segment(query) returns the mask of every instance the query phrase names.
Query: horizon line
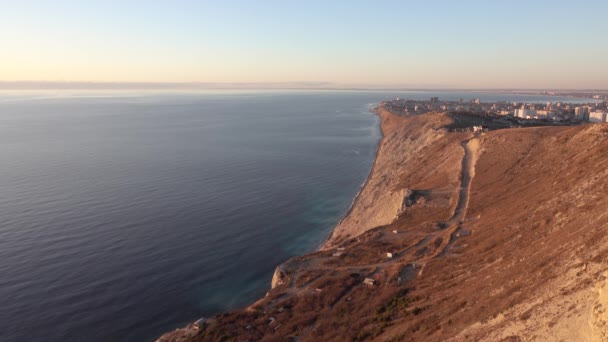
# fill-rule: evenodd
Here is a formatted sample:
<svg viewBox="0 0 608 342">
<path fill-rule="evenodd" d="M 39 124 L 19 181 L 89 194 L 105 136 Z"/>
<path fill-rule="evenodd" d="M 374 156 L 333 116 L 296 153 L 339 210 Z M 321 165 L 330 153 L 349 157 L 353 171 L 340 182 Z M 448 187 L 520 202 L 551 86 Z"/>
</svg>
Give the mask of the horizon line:
<svg viewBox="0 0 608 342">
<path fill-rule="evenodd" d="M 527 91 L 547 92 L 554 91 L 589 92 L 608 92 L 608 88 L 572 88 L 530 87 L 462 87 L 435 85 L 381 84 L 342 84 L 330 82 L 209 82 L 157 82 L 135 81 L 52 81 L 19 80 L 15 81 L 0 81 L 0 90 L 36 90 L 99 89 L 116 90 L 139 89 L 174 89 L 178 90 L 189 89 L 245 90 L 363 90 L 386 91 L 506 91 L 514 92 Z"/>
</svg>

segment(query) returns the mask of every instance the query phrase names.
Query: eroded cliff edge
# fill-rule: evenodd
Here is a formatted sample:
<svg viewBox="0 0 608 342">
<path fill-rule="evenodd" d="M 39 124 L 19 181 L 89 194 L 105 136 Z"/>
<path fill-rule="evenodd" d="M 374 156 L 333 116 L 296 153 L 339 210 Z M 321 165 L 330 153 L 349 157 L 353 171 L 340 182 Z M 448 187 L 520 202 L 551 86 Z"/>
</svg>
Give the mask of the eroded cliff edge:
<svg viewBox="0 0 608 342">
<path fill-rule="evenodd" d="M 608 258 L 608 196 L 608 129 L 601 125 L 526 128 L 491 131 L 479 136 L 468 133 L 449 132 L 447 128 L 455 120 L 446 114 L 436 113 L 406 117 L 394 115 L 379 108 L 384 136 L 370 177 L 350 211 L 322 250 L 290 260 L 278 268 L 268 295 L 246 309 L 219 315 L 199 327 L 191 325 L 163 336 L 162 341 L 248 340 L 283 341 L 292 338 L 300 341 L 387 340 L 458 340 L 514 341 L 523 340 L 583 340 L 598 341 L 606 338 L 607 307 L 605 266 Z"/>
<path fill-rule="evenodd" d="M 451 191 L 459 182 L 459 164 L 463 153 L 460 147 L 452 142 L 463 139 L 462 134 L 447 134 L 447 129 L 443 128 L 452 121 L 447 115 L 431 115 L 404 117 L 391 114 L 388 110 L 380 107 L 375 110 L 380 117 L 383 137 L 379 145 L 375 161 L 366 183 L 355 200 L 351 209 L 334 230 L 330 239 L 322 248 L 330 248 L 339 244 L 347 238 L 356 236 L 372 228 L 389 224 L 396 220 L 416 199 L 414 191 L 424 191 L 434 186 L 435 200 L 434 205 L 439 211 L 449 209 L 454 199 L 449 193 L 439 194 L 440 189 Z"/>
</svg>

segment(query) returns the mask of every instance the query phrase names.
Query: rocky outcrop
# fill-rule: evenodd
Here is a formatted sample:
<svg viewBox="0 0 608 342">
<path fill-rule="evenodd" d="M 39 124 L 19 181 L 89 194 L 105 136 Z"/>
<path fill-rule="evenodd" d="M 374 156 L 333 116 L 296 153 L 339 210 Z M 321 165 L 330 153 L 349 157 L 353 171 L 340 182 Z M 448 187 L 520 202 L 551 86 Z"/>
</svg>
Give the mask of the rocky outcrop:
<svg viewBox="0 0 608 342">
<path fill-rule="evenodd" d="M 287 276 L 283 270 L 281 265 L 279 265 L 275 270 L 271 282 L 271 289 L 273 289 L 278 286 L 283 285 L 286 281 Z"/>
</svg>

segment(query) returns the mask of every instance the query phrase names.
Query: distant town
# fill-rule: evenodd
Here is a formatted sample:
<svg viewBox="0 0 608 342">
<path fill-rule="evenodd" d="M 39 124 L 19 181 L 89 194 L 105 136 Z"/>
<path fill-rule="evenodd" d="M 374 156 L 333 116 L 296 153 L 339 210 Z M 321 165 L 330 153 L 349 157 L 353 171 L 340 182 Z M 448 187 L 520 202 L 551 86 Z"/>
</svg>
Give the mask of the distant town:
<svg viewBox="0 0 608 342">
<path fill-rule="evenodd" d="M 560 125 L 585 122 L 603 123 L 608 122 L 608 110 L 607 101 L 600 102 L 580 103 L 548 102 L 543 104 L 519 102 L 484 102 L 477 98 L 469 101 L 460 100 L 456 101 L 442 101 L 437 97 L 433 97 L 428 100 L 410 100 L 397 98 L 383 103 L 386 108 L 397 114 L 404 115 L 410 115 L 423 114 L 429 112 L 447 112 L 451 114 L 471 114 L 498 119 L 502 118 L 508 123 L 524 125 L 544 125 L 551 124 Z M 596 101 L 604 98 L 597 97 Z"/>
</svg>

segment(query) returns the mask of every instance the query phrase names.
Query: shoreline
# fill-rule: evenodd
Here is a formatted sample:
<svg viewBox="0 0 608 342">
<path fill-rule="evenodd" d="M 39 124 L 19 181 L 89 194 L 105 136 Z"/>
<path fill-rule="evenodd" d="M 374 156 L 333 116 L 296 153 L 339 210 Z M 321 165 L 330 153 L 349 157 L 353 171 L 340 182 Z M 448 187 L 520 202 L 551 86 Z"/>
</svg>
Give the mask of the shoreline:
<svg viewBox="0 0 608 342">
<path fill-rule="evenodd" d="M 336 236 L 336 232 L 338 228 L 351 214 L 358 204 L 361 199 L 363 191 L 368 187 L 370 183 L 378 165 L 378 159 L 381 153 L 383 143 L 385 142 L 387 128 L 384 120 L 386 115 L 390 116 L 394 115 L 389 112 L 383 112 L 381 108 L 383 101 L 379 101 L 369 112 L 378 118 L 377 127 L 380 132 L 380 137 L 377 141 L 372 162 L 366 177 L 353 198 L 348 209 L 340 219 L 333 227 L 328 237 L 317 247 L 306 253 L 292 257 L 280 263 L 275 266 L 275 271 L 271 279 L 271 284 L 267 289 L 264 297 L 259 298 L 241 308 L 241 310 L 249 310 L 268 296 L 271 290 L 275 287 L 281 272 L 283 266 L 288 264 L 292 260 L 305 257 L 308 255 L 324 251 L 327 248 L 334 248 L 331 244 Z M 164 341 L 162 337 L 172 332 L 167 332 L 161 336 L 155 341 Z M 191 328 L 194 323 L 190 322 L 184 329 Z"/>
<path fill-rule="evenodd" d="M 419 189 L 418 185 L 429 173 L 416 166 L 423 161 L 417 159 L 423 149 L 433 146 L 440 150 L 436 162 L 456 164 L 460 167 L 461 159 L 452 157 L 452 151 L 440 146 L 447 131 L 438 129 L 450 120 L 444 115 L 426 115 L 407 117 L 398 116 L 388 110 L 380 103 L 370 111 L 378 116 L 381 136 L 377 144 L 373 162 L 366 178 L 343 217 L 338 221 L 326 241 L 316 249 L 281 262 L 276 267 L 266 294 L 240 309 L 210 317 L 203 326 L 215 327 L 210 331 L 199 324 L 191 323 L 174 331 L 165 333 L 156 341 L 163 342 L 174 341 L 178 338 L 200 336 L 204 334 L 224 334 L 225 329 L 243 330 L 240 334 L 247 336 L 255 332 L 246 327 L 255 327 L 260 330 L 294 329 L 287 324 L 295 324 L 301 313 L 309 312 L 308 301 L 341 300 L 349 292 L 357 293 L 363 289 L 357 285 L 366 277 L 377 277 L 387 271 L 387 277 L 392 278 L 399 272 L 399 264 L 413 248 L 421 246 L 417 235 L 391 233 L 389 241 L 404 239 L 393 247 L 399 258 L 385 263 L 385 257 L 377 254 L 375 237 L 379 230 L 389 228 L 404 210 L 404 202 L 412 192 L 401 183 L 403 172 L 419 181 L 410 178 L 412 189 Z M 458 175 L 447 170 L 452 176 L 446 177 L 443 173 L 431 171 L 433 175 L 431 188 L 436 188 L 457 181 Z M 437 214 L 443 217 L 451 197 L 439 194 L 431 201 L 441 204 L 427 215 Z M 283 316 L 288 312 L 293 312 L 297 320 L 287 320 Z M 358 303 L 375 302 L 381 298 L 369 298 Z M 240 324 L 232 325 L 237 316 Z M 274 320 L 280 320 L 281 324 L 275 326 Z M 460 151 L 462 146 L 452 148 Z M 386 250 L 392 247 L 379 247 Z M 341 283 L 349 278 L 347 284 Z"/>
<path fill-rule="evenodd" d="M 363 192 L 370 184 L 379 164 L 378 160 L 382 152 L 382 147 L 387 136 L 387 118 L 394 114 L 382 110 L 382 100 L 368 112 L 378 117 L 377 126 L 380 132 L 380 137 L 377 142 L 372 163 L 371 164 L 367 175 L 353 199 L 348 209 L 340 219 L 333 227 L 329 235 L 320 245 L 309 252 L 289 258 L 275 266 L 275 271 L 271 279 L 269 288 L 266 291 L 265 296 L 257 299 L 241 308 L 241 310 L 249 310 L 259 303 L 263 301 L 280 282 L 280 278 L 282 278 L 283 268 L 294 260 L 305 257 L 309 255 L 321 252 L 327 249 L 335 247 L 331 245 L 336 237 L 336 232 L 343 222 L 349 218 L 361 200 Z M 191 322 L 184 328 L 186 331 L 190 329 L 198 329 L 193 327 L 195 324 Z M 163 337 L 172 332 L 167 332 L 161 336 L 155 341 L 164 341 Z"/>
<path fill-rule="evenodd" d="M 382 144 L 385 138 L 385 130 L 382 124 L 382 118 L 379 109 L 382 103 L 380 103 L 372 109 L 369 112 L 378 117 L 378 127 L 380 131 L 380 138 L 377 143 L 374 154 L 374 157 L 368 173 L 364 181 L 357 192 L 350 204 L 349 208 L 341 218 L 334 226 L 331 232 L 327 238 L 315 251 L 321 251 L 328 247 L 335 235 L 336 230 L 353 211 L 360 198 L 363 191 L 369 183 L 376 167 L 378 158 Z"/>
</svg>

